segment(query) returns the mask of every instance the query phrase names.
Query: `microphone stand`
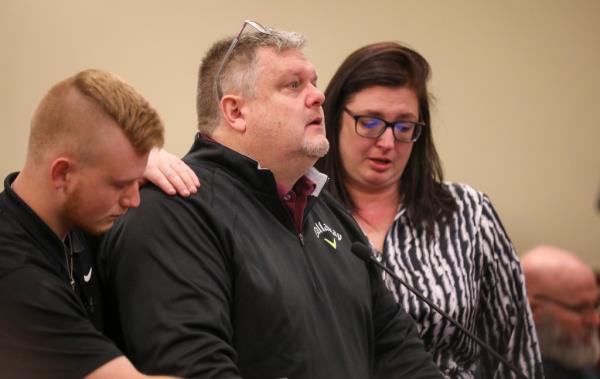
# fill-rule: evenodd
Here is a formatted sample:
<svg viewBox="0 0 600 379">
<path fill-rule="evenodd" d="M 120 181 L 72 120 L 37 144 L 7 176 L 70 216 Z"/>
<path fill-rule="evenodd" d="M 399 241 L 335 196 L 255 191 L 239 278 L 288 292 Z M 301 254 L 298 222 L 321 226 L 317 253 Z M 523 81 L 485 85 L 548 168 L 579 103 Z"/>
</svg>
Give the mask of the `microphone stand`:
<svg viewBox="0 0 600 379">
<path fill-rule="evenodd" d="M 352 244 L 351 251 L 359 258 L 368 263 L 372 263 L 386 272 L 394 279 L 400 283 L 421 300 L 432 308 L 460 330 L 475 341 L 478 345 L 489 353 L 515 373 L 520 379 L 529 379 L 524 374 L 505 358 L 498 353 L 489 345 L 468 330 L 461 324 L 439 307 L 399 277 L 390 269 L 382 264 L 373 256 L 371 248 L 367 247 L 364 243 L 359 242 L 355 242 Z"/>
</svg>

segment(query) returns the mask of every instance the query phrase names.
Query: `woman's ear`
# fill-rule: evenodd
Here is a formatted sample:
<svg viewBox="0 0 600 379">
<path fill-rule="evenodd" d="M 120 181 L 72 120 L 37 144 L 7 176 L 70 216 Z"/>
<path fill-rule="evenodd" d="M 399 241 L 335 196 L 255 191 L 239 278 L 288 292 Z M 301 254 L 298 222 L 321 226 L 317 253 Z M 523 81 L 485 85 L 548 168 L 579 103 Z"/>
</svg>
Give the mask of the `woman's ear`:
<svg viewBox="0 0 600 379">
<path fill-rule="evenodd" d="M 222 115 L 227 125 L 236 131 L 243 134 L 246 130 L 246 123 L 245 118 L 241 110 L 243 104 L 243 100 L 240 96 L 232 95 L 225 95 L 221 100 L 220 104 Z"/>
</svg>

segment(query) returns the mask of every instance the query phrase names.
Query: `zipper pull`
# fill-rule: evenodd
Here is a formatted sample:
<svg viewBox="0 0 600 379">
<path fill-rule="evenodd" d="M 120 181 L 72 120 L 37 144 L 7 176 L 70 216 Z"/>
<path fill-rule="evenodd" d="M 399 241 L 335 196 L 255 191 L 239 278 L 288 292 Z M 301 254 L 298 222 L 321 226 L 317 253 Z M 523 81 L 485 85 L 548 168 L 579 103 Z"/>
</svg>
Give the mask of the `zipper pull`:
<svg viewBox="0 0 600 379">
<path fill-rule="evenodd" d="M 299 233 L 298 236 L 300 243 L 302 246 L 303 248 L 304 246 L 304 239 L 302 233 Z"/>
</svg>

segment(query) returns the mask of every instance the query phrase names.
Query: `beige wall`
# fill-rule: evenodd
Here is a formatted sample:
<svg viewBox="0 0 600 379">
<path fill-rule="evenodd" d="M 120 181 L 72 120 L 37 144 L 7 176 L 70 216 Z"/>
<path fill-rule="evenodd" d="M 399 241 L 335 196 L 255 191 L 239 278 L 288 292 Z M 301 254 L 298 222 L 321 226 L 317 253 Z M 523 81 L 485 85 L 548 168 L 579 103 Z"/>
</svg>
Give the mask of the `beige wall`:
<svg viewBox="0 0 600 379">
<path fill-rule="evenodd" d="M 343 57 L 363 44 L 383 40 L 403 41 L 423 53 L 433 66 L 432 90 L 438 99 L 434 115 L 434 130 L 448 179 L 469 183 L 489 194 L 520 253 L 539 243 L 549 243 L 570 249 L 600 269 L 600 215 L 595 206 L 600 190 L 600 128 L 597 124 L 600 95 L 600 0 L 464 1 L 400 0 L 378 1 L 343 1 L 309 0 L 295 3 L 282 1 L 237 1 L 167 0 L 76 1 L 0 0 L 0 176 L 19 169 L 23 163 L 30 116 L 41 97 L 53 83 L 84 68 L 96 67 L 114 71 L 136 86 L 159 110 L 167 124 L 167 148 L 179 155 L 186 153 L 195 130 L 195 84 L 198 61 L 210 42 L 237 31 L 245 17 L 268 25 L 303 32 L 309 37 L 309 54 L 320 73 L 320 84 L 324 88 Z"/>
</svg>

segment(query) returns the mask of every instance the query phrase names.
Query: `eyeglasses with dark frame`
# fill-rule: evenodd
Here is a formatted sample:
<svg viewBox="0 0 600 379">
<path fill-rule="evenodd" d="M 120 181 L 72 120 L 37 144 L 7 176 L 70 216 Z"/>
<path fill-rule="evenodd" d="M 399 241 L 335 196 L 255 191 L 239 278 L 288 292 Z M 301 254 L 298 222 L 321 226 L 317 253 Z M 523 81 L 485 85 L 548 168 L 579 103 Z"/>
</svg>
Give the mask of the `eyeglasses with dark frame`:
<svg viewBox="0 0 600 379">
<path fill-rule="evenodd" d="M 541 294 L 536 294 L 534 297 L 537 299 L 551 303 L 559 307 L 571 312 L 579 315 L 583 317 L 592 315 L 596 314 L 600 315 L 600 302 L 597 301 L 595 305 L 586 304 L 582 304 L 574 305 L 566 303 L 549 296 Z"/>
<path fill-rule="evenodd" d="M 421 122 L 405 121 L 401 120 L 390 122 L 374 116 L 362 115 L 358 115 L 353 113 L 345 107 L 342 109 L 355 120 L 355 130 L 358 135 L 367 138 L 376 139 L 383 135 L 387 128 L 392 128 L 394 139 L 399 142 L 404 143 L 411 143 L 417 141 L 422 131 L 426 124 Z"/>
<path fill-rule="evenodd" d="M 233 39 L 220 64 L 215 77 L 215 84 L 217 99 L 220 100 L 223 96 L 221 85 L 221 81 L 220 77 L 222 73 L 223 69 L 233 50 L 237 44 L 241 36 L 247 25 L 249 25 L 260 33 L 267 34 L 272 34 L 269 28 L 265 27 L 254 21 L 249 20 L 245 20 L 240 30 L 234 39 Z"/>
</svg>

